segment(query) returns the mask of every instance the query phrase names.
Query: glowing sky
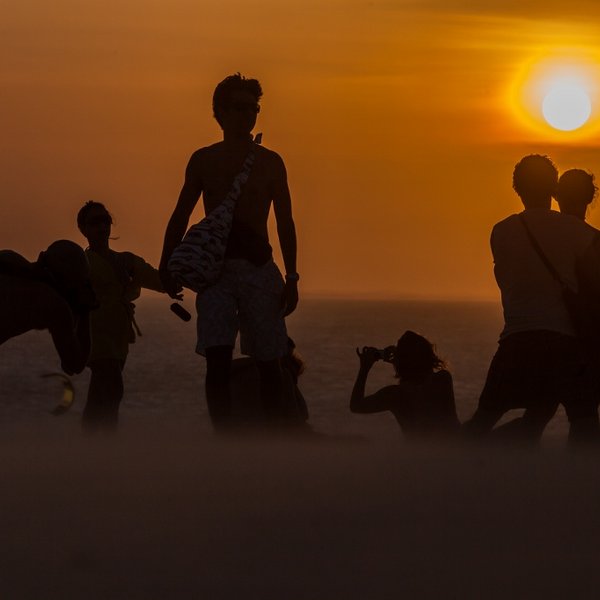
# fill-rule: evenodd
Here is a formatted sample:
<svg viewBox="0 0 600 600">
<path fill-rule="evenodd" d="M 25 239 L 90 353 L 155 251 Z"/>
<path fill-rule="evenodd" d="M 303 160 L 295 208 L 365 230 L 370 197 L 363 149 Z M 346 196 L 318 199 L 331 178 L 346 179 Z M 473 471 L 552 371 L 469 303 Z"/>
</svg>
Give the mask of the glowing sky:
<svg viewBox="0 0 600 600">
<path fill-rule="evenodd" d="M 537 63 L 565 58 L 587 65 L 589 77 L 600 79 L 600 6 L 590 1 L 527 3 L 512 1 L 280 0 L 58 1 L 2 1 L 0 81 L 2 104 L 0 247 L 17 249 L 31 259 L 54 238 L 67 237 L 84 244 L 75 227 L 75 212 L 87 198 L 105 202 L 116 218 L 114 249 L 129 249 L 157 262 L 164 229 L 177 197 L 187 159 L 194 149 L 218 140 L 220 132 L 211 115 L 211 91 L 223 77 L 237 71 L 260 79 L 265 93 L 257 130 L 264 132 L 264 144 L 280 152 L 287 163 L 299 237 L 299 268 L 304 293 L 496 298 L 487 238 L 492 224 L 520 207 L 511 187 L 512 166 L 523 155 L 534 151 L 551 155 L 561 170 L 579 166 L 600 173 L 594 112 L 588 128 L 570 136 L 538 124 L 515 99 L 527 84 L 525 76 Z M 591 212 L 590 223 L 600 225 L 600 217 Z"/>
</svg>

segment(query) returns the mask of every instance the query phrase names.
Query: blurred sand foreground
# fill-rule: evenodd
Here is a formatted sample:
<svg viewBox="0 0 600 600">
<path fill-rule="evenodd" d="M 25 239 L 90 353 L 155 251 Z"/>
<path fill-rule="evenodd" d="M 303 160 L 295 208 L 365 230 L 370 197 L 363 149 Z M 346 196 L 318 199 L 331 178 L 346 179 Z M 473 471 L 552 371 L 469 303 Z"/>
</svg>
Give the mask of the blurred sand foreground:
<svg viewBox="0 0 600 600">
<path fill-rule="evenodd" d="M 244 599 L 511 598 L 596 598 L 600 593 L 600 492 L 597 455 L 573 455 L 557 445 L 530 452 L 473 448 L 411 448 L 402 443 L 369 439 L 220 439 L 205 431 L 201 436 L 191 423 L 151 424 L 123 427 L 115 439 L 88 439 L 65 421 L 55 426 L 0 426 L 1 520 L 0 599 Z"/>
</svg>

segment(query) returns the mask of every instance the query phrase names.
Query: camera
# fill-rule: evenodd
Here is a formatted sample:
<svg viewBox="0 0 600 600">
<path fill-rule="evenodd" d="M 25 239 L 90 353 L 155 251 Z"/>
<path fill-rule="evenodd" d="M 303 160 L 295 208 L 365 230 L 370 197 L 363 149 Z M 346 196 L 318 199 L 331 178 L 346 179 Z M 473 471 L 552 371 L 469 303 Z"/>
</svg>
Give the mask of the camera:
<svg viewBox="0 0 600 600">
<path fill-rule="evenodd" d="M 395 350 L 395 346 L 389 346 L 383 349 L 374 349 L 378 360 L 382 360 L 385 362 L 392 362 L 394 358 Z"/>
</svg>

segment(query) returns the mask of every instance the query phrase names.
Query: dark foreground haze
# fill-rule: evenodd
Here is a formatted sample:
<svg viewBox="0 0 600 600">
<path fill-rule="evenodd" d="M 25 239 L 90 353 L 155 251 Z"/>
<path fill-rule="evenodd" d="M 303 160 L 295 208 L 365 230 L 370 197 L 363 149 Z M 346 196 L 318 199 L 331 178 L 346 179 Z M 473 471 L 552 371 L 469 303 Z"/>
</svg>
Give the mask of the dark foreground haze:
<svg viewBox="0 0 600 600">
<path fill-rule="evenodd" d="M 196 423 L 159 420 L 124 425 L 116 438 L 92 439 L 77 435 L 68 419 L 47 425 L 3 425 L 0 429 L 2 543 L 0 547 L 0 597 L 8 599 L 147 599 L 186 598 L 228 599 L 417 598 L 595 598 L 600 576 L 597 567 L 600 548 L 600 488 L 597 483 L 597 456 L 568 454 L 562 445 L 547 444 L 536 452 L 471 447 L 416 447 L 355 436 L 271 439 L 219 439 L 205 431 L 200 436 Z"/>
</svg>

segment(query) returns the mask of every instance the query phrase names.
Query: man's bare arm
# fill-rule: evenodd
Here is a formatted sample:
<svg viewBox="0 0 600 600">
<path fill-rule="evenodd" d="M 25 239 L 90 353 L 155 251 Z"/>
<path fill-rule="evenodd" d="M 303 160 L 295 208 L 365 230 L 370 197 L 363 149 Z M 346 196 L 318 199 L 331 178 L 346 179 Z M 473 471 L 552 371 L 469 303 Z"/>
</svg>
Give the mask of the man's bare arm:
<svg viewBox="0 0 600 600">
<path fill-rule="evenodd" d="M 181 290 L 180 286 L 173 281 L 167 269 L 167 265 L 173 251 L 181 241 L 187 229 L 190 217 L 202 192 L 202 185 L 200 175 L 201 154 L 197 152 L 192 155 L 186 169 L 185 180 L 175 208 L 168 223 L 165 234 L 159 270 L 164 289 L 170 296 L 175 297 Z"/>
<path fill-rule="evenodd" d="M 286 274 L 296 274 L 297 244 L 295 225 L 293 219 L 291 198 L 287 181 L 287 176 L 285 166 L 281 158 L 277 155 L 273 191 L 273 206 L 276 219 L 278 236 L 283 258 Z M 286 279 L 283 301 L 285 305 L 285 316 L 291 314 L 296 308 L 298 300 L 297 280 Z"/>
</svg>

